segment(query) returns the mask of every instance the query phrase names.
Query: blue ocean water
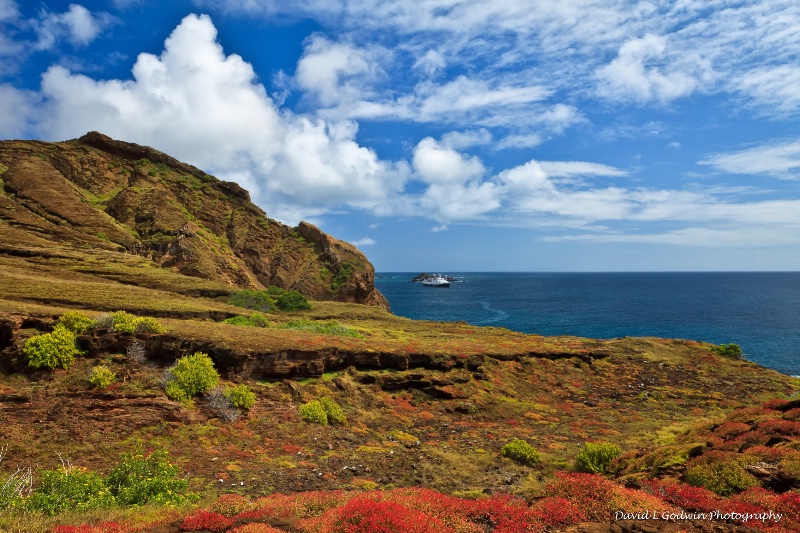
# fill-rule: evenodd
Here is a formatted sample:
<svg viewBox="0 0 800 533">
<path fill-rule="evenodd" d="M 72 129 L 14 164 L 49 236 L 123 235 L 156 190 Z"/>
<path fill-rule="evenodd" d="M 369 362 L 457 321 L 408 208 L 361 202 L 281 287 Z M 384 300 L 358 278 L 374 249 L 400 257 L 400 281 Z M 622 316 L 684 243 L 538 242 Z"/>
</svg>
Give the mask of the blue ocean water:
<svg viewBox="0 0 800 533">
<path fill-rule="evenodd" d="M 717 344 L 734 342 L 741 346 L 747 359 L 787 374 L 800 375 L 800 272 L 682 272 L 678 273 L 446 273 L 464 280 L 447 288 L 430 288 L 408 281 L 419 273 L 377 273 L 376 286 L 387 298 L 395 314 L 416 319 L 443 321 L 465 321 L 470 324 L 498 326 L 521 332 L 548 335 L 571 335 L 602 339 L 626 336 L 652 336 L 706 341 Z"/>
</svg>

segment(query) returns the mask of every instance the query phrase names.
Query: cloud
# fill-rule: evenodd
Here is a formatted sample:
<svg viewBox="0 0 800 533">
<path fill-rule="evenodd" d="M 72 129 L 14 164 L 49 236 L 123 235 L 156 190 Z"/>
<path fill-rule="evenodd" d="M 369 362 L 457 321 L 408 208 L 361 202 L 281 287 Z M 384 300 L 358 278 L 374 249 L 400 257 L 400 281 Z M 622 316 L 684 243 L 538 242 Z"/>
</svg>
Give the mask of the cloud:
<svg viewBox="0 0 800 533">
<path fill-rule="evenodd" d="M 492 142 L 492 134 L 483 127 L 477 130 L 455 131 L 449 132 L 443 135 L 441 141 L 444 146 L 458 150 L 476 146 L 486 145 Z"/>
<path fill-rule="evenodd" d="M 26 138 L 30 135 L 39 102 L 38 95 L 31 91 L 19 90 L 8 84 L 0 84 L 0 139 L 17 138 Z"/>
<path fill-rule="evenodd" d="M 267 209 L 271 216 L 295 223 L 303 216 L 316 216 L 344 206 L 370 208 L 401 188 L 409 172 L 406 164 L 381 161 L 373 151 L 355 142 L 357 125 L 349 121 L 326 121 L 297 115 L 277 107 L 262 85 L 258 84 L 252 66 L 237 55 L 226 55 L 216 40 L 216 29 L 208 16 L 186 16 L 167 40 L 162 55 L 140 54 L 134 66 L 132 80 L 94 80 L 57 66 L 51 67 L 42 77 L 42 93 L 47 100 L 46 119 L 42 125 L 44 136 L 53 139 L 73 138 L 90 130 L 98 130 L 117 138 L 153 146 L 216 174 L 222 178 L 236 181 L 251 191 L 255 200 Z"/>
<path fill-rule="evenodd" d="M 716 169 L 733 174 L 766 175 L 782 179 L 797 179 L 800 175 L 800 140 L 795 141 L 777 142 L 740 151 L 715 154 L 699 162 L 699 164 L 708 165 Z"/>
<path fill-rule="evenodd" d="M 102 30 L 114 23 L 117 19 L 106 13 L 94 15 L 86 8 L 77 4 L 71 4 L 65 13 L 54 13 L 42 11 L 39 21 L 35 21 L 35 29 L 38 39 L 34 46 L 35 50 L 45 50 L 52 49 L 59 40 L 66 39 L 75 47 L 88 45 L 99 35 Z"/>
<path fill-rule="evenodd" d="M 654 100 L 666 102 L 688 95 L 696 88 L 697 83 L 691 75 L 677 71 L 665 74 L 659 66 L 653 64 L 661 59 L 667 46 L 667 38 L 649 34 L 642 38 L 631 39 L 622 45 L 616 58 L 611 63 L 597 70 L 598 85 L 597 91 L 600 96 L 614 100 L 632 99 L 639 102 Z"/>
<path fill-rule="evenodd" d="M 561 177 L 590 176 L 614 176 L 612 177 L 627 176 L 627 172 L 617 168 L 595 163 L 575 161 L 544 161 L 540 163 L 542 169 L 550 177 Z"/>
<path fill-rule="evenodd" d="M 19 18 L 19 11 L 18 6 L 15 0 L 0 0 L 0 22 L 6 22 L 15 20 Z"/>
<path fill-rule="evenodd" d="M 438 142 L 428 136 L 418 143 L 414 151 L 413 160 L 413 167 L 416 174 L 423 181 L 430 184 L 443 183 L 463 183 L 480 178 L 486 171 L 479 158 L 466 156 L 449 147 Z"/>
<path fill-rule="evenodd" d="M 368 237 L 364 237 L 360 239 L 355 241 L 352 241 L 352 244 L 358 247 L 371 246 L 376 244 L 376 241 L 373 239 Z"/>
</svg>

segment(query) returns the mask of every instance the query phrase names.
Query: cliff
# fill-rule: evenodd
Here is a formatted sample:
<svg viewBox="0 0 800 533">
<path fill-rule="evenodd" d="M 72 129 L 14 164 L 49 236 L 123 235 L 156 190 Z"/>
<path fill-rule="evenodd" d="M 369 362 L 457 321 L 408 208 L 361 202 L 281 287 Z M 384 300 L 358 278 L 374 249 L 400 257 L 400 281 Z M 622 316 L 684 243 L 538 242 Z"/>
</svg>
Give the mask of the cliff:
<svg viewBox="0 0 800 533">
<path fill-rule="evenodd" d="M 387 300 L 374 288 L 374 268 L 360 251 L 350 244 L 337 240 L 307 222 L 293 229 L 267 217 L 266 213 L 250 201 L 249 193 L 235 183 L 220 180 L 152 148 L 114 140 L 94 131 L 78 139 L 59 143 L 31 141 L 0 141 L 0 246 L 3 253 L 20 253 L 21 248 L 61 246 L 79 250 L 94 249 L 145 256 L 156 264 L 185 275 L 221 282 L 232 286 L 261 289 L 271 285 L 299 291 L 311 299 L 349 302 L 389 308 Z"/>
</svg>

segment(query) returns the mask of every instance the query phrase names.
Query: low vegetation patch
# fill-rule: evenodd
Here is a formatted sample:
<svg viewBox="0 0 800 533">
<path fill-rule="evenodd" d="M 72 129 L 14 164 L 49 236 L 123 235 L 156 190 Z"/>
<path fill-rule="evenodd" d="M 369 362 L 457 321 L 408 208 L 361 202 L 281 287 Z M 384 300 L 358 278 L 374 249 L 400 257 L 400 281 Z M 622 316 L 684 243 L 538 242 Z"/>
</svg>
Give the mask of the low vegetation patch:
<svg viewBox="0 0 800 533">
<path fill-rule="evenodd" d="M 249 410 L 255 404 L 256 396 L 248 386 L 244 384 L 241 384 L 229 387 L 224 390 L 224 394 L 229 400 L 234 407 Z"/>
<path fill-rule="evenodd" d="M 94 328 L 105 329 L 110 331 L 126 333 L 163 333 L 165 328 L 155 319 L 151 317 L 138 317 L 122 310 L 111 313 L 105 313 L 100 315 L 95 322 Z"/>
<path fill-rule="evenodd" d="M 537 450 L 526 441 L 522 439 L 517 438 L 503 446 L 501 453 L 503 457 L 508 457 L 522 464 L 529 466 L 537 466 L 540 462 L 540 456 Z"/>
<path fill-rule="evenodd" d="M 361 334 L 355 330 L 342 325 L 334 320 L 323 322 L 304 319 L 290 321 L 285 324 L 281 325 L 281 329 L 287 329 L 347 337 L 358 338 L 364 338 Z"/>
<path fill-rule="evenodd" d="M 264 328 L 269 327 L 269 321 L 265 316 L 259 313 L 252 313 L 251 315 L 247 316 L 240 315 L 226 319 L 222 322 L 232 325 L 255 327 L 262 327 Z"/>
<path fill-rule="evenodd" d="M 299 405 L 299 411 L 303 419 L 309 422 L 325 425 L 328 425 L 328 416 L 325 408 L 321 402 L 317 400 L 313 400 L 305 404 Z"/>
<path fill-rule="evenodd" d="M 725 357 L 733 359 L 742 359 L 743 353 L 740 345 L 733 343 L 727 344 L 722 344 L 716 347 L 717 353 Z"/>
<path fill-rule="evenodd" d="M 93 329 L 95 325 L 95 321 L 85 314 L 78 311 L 68 311 L 61 315 L 56 323 L 76 334 L 81 334 Z"/>
<path fill-rule="evenodd" d="M 298 311 L 311 309 L 311 305 L 305 297 L 297 291 L 290 291 L 276 298 L 276 304 L 279 309 L 283 311 Z"/>
<path fill-rule="evenodd" d="M 93 368 L 87 379 L 90 385 L 95 388 L 104 389 L 116 381 L 116 374 L 107 367 L 102 365 Z"/>
<path fill-rule="evenodd" d="M 268 291 L 245 289 L 231 293 L 228 299 L 228 303 L 235 306 L 262 312 L 267 312 L 275 310 L 276 306 Z"/>
</svg>

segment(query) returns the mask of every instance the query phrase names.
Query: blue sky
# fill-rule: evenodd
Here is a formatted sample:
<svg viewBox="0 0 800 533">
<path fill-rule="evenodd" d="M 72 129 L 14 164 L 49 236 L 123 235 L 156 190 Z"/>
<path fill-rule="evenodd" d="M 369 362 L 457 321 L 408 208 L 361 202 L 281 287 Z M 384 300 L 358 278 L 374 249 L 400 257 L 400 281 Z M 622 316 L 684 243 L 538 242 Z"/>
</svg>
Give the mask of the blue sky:
<svg viewBox="0 0 800 533">
<path fill-rule="evenodd" d="M 95 129 L 115 138 L 152 146 L 245 187 L 269 216 L 293 225 L 304 219 L 360 247 L 380 271 L 622 271 L 645 270 L 800 270 L 800 5 L 796 1 L 692 0 L 293 0 L 122 0 L 81 2 L 0 0 L 0 138 L 71 139 Z"/>
</svg>

